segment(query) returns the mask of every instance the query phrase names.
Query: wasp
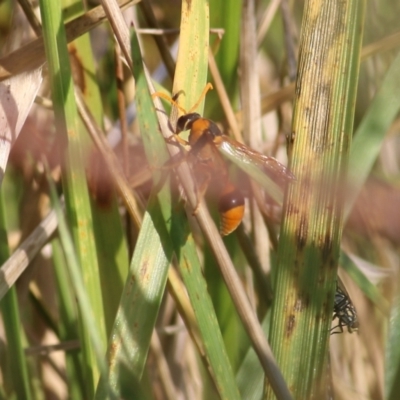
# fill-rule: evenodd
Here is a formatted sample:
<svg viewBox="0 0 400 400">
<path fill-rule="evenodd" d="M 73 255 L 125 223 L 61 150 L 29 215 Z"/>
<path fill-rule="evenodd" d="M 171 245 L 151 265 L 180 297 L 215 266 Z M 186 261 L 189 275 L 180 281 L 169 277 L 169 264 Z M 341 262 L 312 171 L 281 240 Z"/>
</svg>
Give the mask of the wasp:
<svg viewBox="0 0 400 400">
<path fill-rule="evenodd" d="M 245 201 L 243 193 L 230 179 L 227 164 L 219 150 L 224 144 L 228 144 L 238 157 L 245 157 L 258 166 L 262 168 L 265 173 L 275 180 L 286 181 L 293 178 L 289 171 L 280 163 L 272 157 L 265 156 L 222 133 L 216 123 L 211 120 L 204 118 L 199 113 L 187 113 L 178 118 L 174 137 L 181 145 L 189 146 L 188 159 L 199 185 L 199 199 L 203 196 L 207 189 L 211 184 L 218 198 L 218 208 L 220 216 L 220 233 L 224 236 L 233 232 L 242 221 L 245 209 Z M 187 142 L 181 138 L 179 134 L 186 130 L 190 131 Z"/>
<path fill-rule="evenodd" d="M 331 334 L 340 333 L 344 332 L 344 327 L 347 327 L 348 332 L 351 333 L 358 330 L 359 326 L 359 320 L 358 322 L 357 312 L 341 280 L 338 278 L 334 302 L 333 316 L 332 320 L 338 319 L 338 325 L 337 325 L 331 329 Z"/>
</svg>

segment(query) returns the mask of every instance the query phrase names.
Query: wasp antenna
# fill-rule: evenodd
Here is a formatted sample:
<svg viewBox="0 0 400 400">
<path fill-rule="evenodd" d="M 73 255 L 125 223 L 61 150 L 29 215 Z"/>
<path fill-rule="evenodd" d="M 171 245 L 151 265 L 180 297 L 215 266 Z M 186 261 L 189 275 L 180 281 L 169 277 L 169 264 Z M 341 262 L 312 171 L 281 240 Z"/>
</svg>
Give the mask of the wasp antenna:
<svg viewBox="0 0 400 400">
<path fill-rule="evenodd" d="M 212 83 L 208 82 L 200 95 L 198 100 L 197 101 L 191 108 L 188 112 L 188 113 L 192 113 L 193 111 L 197 109 L 200 103 L 206 95 L 208 91 L 213 89 Z"/>
<path fill-rule="evenodd" d="M 173 95 L 172 99 L 175 101 L 177 101 L 177 99 L 178 99 L 180 95 L 185 94 L 185 91 L 183 90 L 181 90 L 179 91 Z"/>
<path fill-rule="evenodd" d="M 152 94 L 152 97 L 153 99 L 157 97 L 161 98 L 167 101 L 180 110 L 183 114 L 187 114 L 186 110 L 177 103 L 175 99 L 168 95 L 162 92 L 156 92 Z M 174 96 L 174 97 L 178 95 L 180 92 L 178 94 Z"/>
</svg>

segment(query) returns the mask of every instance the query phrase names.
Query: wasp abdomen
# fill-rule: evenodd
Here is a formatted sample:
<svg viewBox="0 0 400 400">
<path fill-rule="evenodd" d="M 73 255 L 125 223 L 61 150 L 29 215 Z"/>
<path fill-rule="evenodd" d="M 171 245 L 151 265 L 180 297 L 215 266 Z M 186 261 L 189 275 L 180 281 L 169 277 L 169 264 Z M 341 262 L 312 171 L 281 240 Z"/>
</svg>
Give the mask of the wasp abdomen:
<svg viewBox="0 0 400 400">
<path fill-rule="evenodd" d="M 239 225 L 243 219 L 244 211 L 244 197 L 240 190 L 230 183 L 224 188 L 224 189 L 220 197 L 218 207 L 220 215 L 220 233 L 224 236 L 229 234 L 235 230 Z"/>
</svg>

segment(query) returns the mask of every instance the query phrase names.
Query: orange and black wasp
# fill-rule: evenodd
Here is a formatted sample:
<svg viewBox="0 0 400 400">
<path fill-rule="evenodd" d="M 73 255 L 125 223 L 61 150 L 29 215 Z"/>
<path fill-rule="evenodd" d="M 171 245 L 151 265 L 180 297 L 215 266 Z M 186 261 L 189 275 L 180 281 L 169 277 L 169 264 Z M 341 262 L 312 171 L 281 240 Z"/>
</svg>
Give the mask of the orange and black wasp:
<svg viewBox="0 0 400 400">
<path fill-rule="evenodd" d="M 356 310 L 342 282 L 338 277 L 337 285 L 335 294 L 334 303 L 333 316 L 332 320 L 338 319 L 338 324 L 331 329 L 331 334 L 342 333 L 344 332 L 344 327 L 347 327 L 348 332 L 351 333 L 358 330 L 359 324 Z"/>
<path fill-rule="evenodd" d="M 187 113 L 178 118 L 174 137 L 182 145 L 189 146 L 188 159 L 199 185 L 199 199 L 203 196 L 207 188 L 211 185 L 218 198 L 218 208 L 220 215 L 220 231 L 222 235 L 228 235 L 236 229 L 243 219 L 245 202 L 243 193 L 230 179 L 227 163 L 219 151 L 222 146 L 228 145 L 238 158 L 245 158 L 259 167 L 271 178 L 276 181 L 285 182 L 294 178 L 288 170 L 274 158 L 265 156 L 250 148 L 223 134 L 215 122 L 202 117 L 197 113 Z M 187 142 L 181 138 L 179 134 L 186 129 L 190 131 Z"/>
</svg>

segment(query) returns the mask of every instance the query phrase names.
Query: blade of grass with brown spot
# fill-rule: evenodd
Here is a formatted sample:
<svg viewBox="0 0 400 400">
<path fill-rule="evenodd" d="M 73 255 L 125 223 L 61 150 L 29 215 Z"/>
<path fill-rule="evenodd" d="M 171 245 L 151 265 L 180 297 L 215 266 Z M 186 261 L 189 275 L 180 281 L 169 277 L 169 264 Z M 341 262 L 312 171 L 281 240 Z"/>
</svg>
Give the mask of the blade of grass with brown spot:
<svg viewBox="0 0 400 400">
<path fill-rule="evenodd" d="M 294 398 L 323 398 L 327 393 L 326 368 L 331 321 L 343 220 L 343 207 L 340 190 L 347 166 L 350 148 L 362 35 L 365 2 L 352 0 L 339 3 L 324 1 L 317 3 L 310 0 L 305 5 L 299 54 L 299 62 L 291 140 L 291 170 L 297 180 L 290 184 L 284 206 L 284 214 L 280 237 L 274 290 L 277 295 L 273 304 L 271 319 L 271 345 Z M 273 398 L 267 380 L 265 398 Z"/>
</svg>

